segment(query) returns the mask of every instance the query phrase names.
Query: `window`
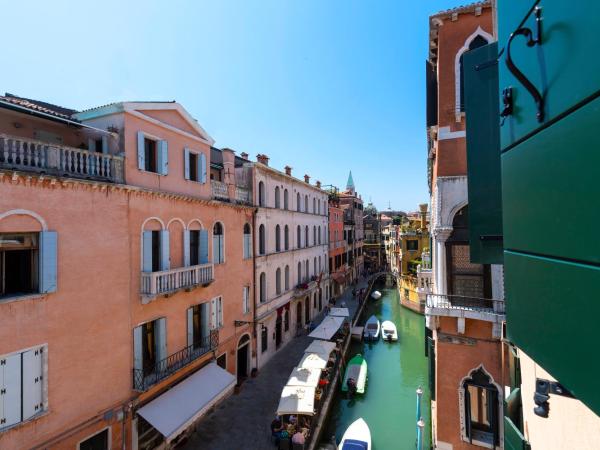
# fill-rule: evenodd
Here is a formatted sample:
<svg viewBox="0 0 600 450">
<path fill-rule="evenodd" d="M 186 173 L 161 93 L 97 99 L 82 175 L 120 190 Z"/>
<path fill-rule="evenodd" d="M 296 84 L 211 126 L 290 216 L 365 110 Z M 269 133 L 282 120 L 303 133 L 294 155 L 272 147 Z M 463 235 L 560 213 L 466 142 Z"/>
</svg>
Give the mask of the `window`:
<svg viewBox="0 0 600 450">
<path fill-rule="evenodd" d="M 313 274 L 316 275 L 317 273 L 317 259 L 318 258 L 314 257 L 313 262 Z"/>
<path fill-rule="evenodd" d="M 244 286 L 243 289 L 243 313 L 245 314 L 250 312 L 250 298 L 249 300 L 250 292 L 250 287 L 248 286 Z"/>
<path fill-rule="evenodd" d="M 297 248 L 301 248 L 301 228 L 299 224 L 297 227 Z"/>
<path fill-rule="evenodd" d="M 168 171 L 168 145 L 167 141 L 149 137 L 139 130 L 137 134 L 138 156 L 138 169 L 149 172 L 156 173 L 163 175 L 167 175 Z"/>
<path fill-rule="evenodd" d="M 38 234 L 30 233 L 32 234 L 0 234 L 0 297 L 9 296 L 20 296 L 38 292 L 39 249 L 38 242 Z"/>
<path fill-rule="evenodd" d="M 276 240 L 275 245 L 276 243 L 275 248 L 276 252 L 280 252 L 281 250 L 281 232 L 280 225 L 276 225 L 275 230 L 275 238 Z"/>
<path fill-rule="evenodd" d="M 284 247 L 285 251 L 288 251 L 289 249 L 289 229 L 288 225 L 285 225 L 284 232 Z"/>
<path fill-rule="evenodd" d="M 313 214 L 316 214 L 317 211 L 316 206 L 316 200 L 317 199 L 313 198 L 313 202 L 312 209 Z"/>
<path fill-rule="evenodd" d="M 220 296 L 211 300 L 211 328 L 214 329 L 220 328 L 224 325 L 223 318 L 223 304 L 222 297 Z"/>
<path fill-rule="evenodd" d="M 309 245 L 309 227 L 307 226 L 305 226 L 305 247 L 308 247 Z"/>
<path fill-rule="evenodd" d="M 417 251 L 418 249 L 418 240 L 407 240 L 406 242 L 406 246 L 408 251 Z"/>
<path fill-rule="evenodd" d="M 260 274 L 259 281 L 259 299 L 261 303 L 265 302 L 267 298 L 266 285 L 266 275 L 264 272 Z"/>
<path fill-rule="evenodd" d="M 318 230 L 318 243 L 320 246 L 322 242 L 321 239 L 321 228 L 319 225 Z"/>
<path fill-rule="evenodd" d="M 78 450 L 109 450 L 109 428 L 107 428 L 79 443 Z"/>
<path fill-rule="evenodd" d="M 187 310 L 187 342 L 188 346 L 193 346 L 194 350 L 203 349 L 209 350 L 210 346 L 210 304 L 206 302 L 204 303 L 193 306 Z"/>
<path fill-rule="evenodd" d="M 250 225 L 246 223 L 244 226 L 243 231 L 243 259 L 247 259 L 252 257 L 252 241 L 251 230 Z"/>
<path fill-rule="evenodd" d="M 265 231 L 265 227 L 262 223 L 259 227 L 259 253 L 260 255 L 264 255 L 266 250 L 266 244 L 265 239 L 266 241 Z"/>
<path fill-rule="evenodd" d="M 262 325 L 261 334 L 261 352 L 263 353 L 267 351 L 268 347 L 268 329 L 266 326 Z"/>
<path fill-rule="evenodd" d="M 289 209 L 288 190 L 286 189 L 284 189 L 284 209 L 287 210 Z"/>
<path fill-rule="evenodd" d="M 189 263 L 191 266 L 200 264 L 200 230 L 189 230 Z"/>
<path fill-rule="evenodd" d="M 258 185 L 258 200 L 259 206 L 263 207 L 266 206 L 265 199 L 265 187 L 264 182 L 260 181 Z"/>
<path fill-rule="evenodd" d="M 459 64 L 460 70 L 459 68 L 460 86 L 460 112 L 464 111 L 464 78 L 463 59 L 464 53 L 460 55 Z M 483 46 L 488 44 L 487 40 L 483 37 L 481 35 L 477 35 L 471 42 L 468 47 L 469 51 Z"/>
<path fill-rule="evenodd" d="M 0 411 L 0 431 L 8 427 L 29 419 L 45 410 L 46 393 L 43 372 L 47 349 L 44 345 L 36 348 L 21 352 L 0 356 L 0 390 L 4 407 Z"/>
<path fill-rule="evenodd" d="M 290 279 L 289 281 L 290 272 L 289 267 L 287 264 L 285 268 L 284 279 L 284 287 L 285 291 L 289 290 L 290 288 L 289 283 Z"/>
<path fill-rule="evenodd" d="M 318 263 L 318 273 L 321 273 L 322 269 L 321 256 L 319 256 Z"/>
<path fill-rule="evenodd" d="M 279 186 L 276 186 L 275 189 L 275 208 L 280 208 L 280 190 Z"/>
<path fill-rule="evenodd" d="M 156 150 L 157 145 L 156 141 L 144 137 L 144 145 L 145 165 L 144 170 L 151 172 L 157 172 L 157 148 Z"/>
<path fill-rule="evenodd" d="M 279 268 L 277 268 L 276 273 L 276 295 L 280 295 L 281 293 L 281 269 Z"/>
<path fill-rule="evenodd" d="M 313 226 L 313 245 L 316 245 L 317 243 L 317 227 L 315 226 Z"/>
<path fill-rule="evenodd" d="M 499 445 L 499 395 L 497 387 L 494 385 L 491 379 L 482 368 L 480 368 L 471 372 L 470 377 L 463 382 L 461 392 L 461 400 L 464 399 L 461 415 L 464 414 L 465 424 L 463 439 L 471 443 L 483 443 L 493 446 Z"/>
<path fill-rule="evenodd" d="M 301 262 L 298 262 L 297 273 L 297 283 L 298 285 L 302 283 L 302 266 Z"/>
<path fill-rule="evenodd" d="M 224 249 L 224 235 L 222 223 L 216 222 L 213 228 L 213 262 L 216 264 L 224 263 L 224 256 L 225 258 Z"/>
<path fill-rule="evenodd" d="M 184 148 L 184 179 L 202 183 L 206 182 L 207 171 L 206 158 L 203 153 L 199 153 L 191 152 L 188 148 Z"/>
<path fill-rule="evenodd" d="M 301 198 L 300 193 L 297 193 L 296 206 L 297 211 L 300 212 L 301 210 Z"/>
<path fill-rule="evenodd" d="M 142 324 L 134 329 L 134 363 L 135 375 L 134 379 L 136 384 L 141 382 L 142 386 L 146 386 L 145 381 L 146 377 L 155 373 L 160 367 L 160 362 L 167 358 L 166 327 L 166 318 L 161 318 Z M 137 385 L 136 390 L 141 386 Z"/>
<path fill-rule="evenodd" d="M 305 280 L 308 281 L 309 281 L 310 275 L 309 265 L 309 261 L 308 258 L 305 262 Z"/>
<path fill-rule="evenodd" d="M 284 331 L 288 331 L 289 329 L 289 310 L 285 308 L 283 322 L 284 327 Z"/>
<path fill-rule="evenodd" d="M 309 196 L 305 195 L 304 204 L 304 212 L 308 213 L 309 204 L 308 197 Z"/>
</svg>

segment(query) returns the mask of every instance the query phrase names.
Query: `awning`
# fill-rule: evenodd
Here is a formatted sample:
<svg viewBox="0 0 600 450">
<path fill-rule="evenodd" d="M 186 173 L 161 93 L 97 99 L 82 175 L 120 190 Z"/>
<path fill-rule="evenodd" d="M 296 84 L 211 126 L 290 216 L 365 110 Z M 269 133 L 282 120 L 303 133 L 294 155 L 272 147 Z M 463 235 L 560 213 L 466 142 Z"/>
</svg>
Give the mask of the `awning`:
<svg viewBox="0 0 600 450">
<path fill-rule="evenodd" d="M 331 308 L 329 312 L 330 317 L 331 316 L 344 317 L 349 317 L 349 309 L 347 308 Z"/>
<path fill-rule="evenodd" d="M 211 363 L 136 411 L 141 416 L 162 434 L 168 442 L 175 438 L 199 417 L 220 400 L 227 396 L 233 390 L 236 383 L 236 377 L 221 368 L 215 363 Z"/>
<path fill-rule="evenodd" d="M 298 365 L 299 368 L 313 368 L 324 369 L 327 365 L 328 360 L 328 356 L 324 356 L 319 354 L 313 353 L 305 353 L 303 357 Z"/>
<path fill-rule="evenodd" d="M 314 353 L 319 355 L 328 360 L 330 353 L 336 348 L 336 344 L 332 342 L 320 340 L 315 340 L 306 348 L 305 353 Z"/>
<path fill-rule="evenodd" d="M 304 415 L 314 415 L 314 404 L 315 388 L 313 387 L 285 386 L 282 391 L 280 401 L 277 410 L 277 415 L 299 414 Z"/>
<path fill-rule="evenodd" d="M 317 368 L 299 368 L 294 368 L 286 385 L 289 386 L 298 386 L 317 387 L 319 382 L 321 373 L 321 369 Z"/>
<path fill-rule="evenodd" d="M 344 321 L 344 317 L 336 317 L 327 315 L 323 320 L 308 336 L 311 337 L 320 339 L 329 340 L 338 330 Z"/>
</svg>

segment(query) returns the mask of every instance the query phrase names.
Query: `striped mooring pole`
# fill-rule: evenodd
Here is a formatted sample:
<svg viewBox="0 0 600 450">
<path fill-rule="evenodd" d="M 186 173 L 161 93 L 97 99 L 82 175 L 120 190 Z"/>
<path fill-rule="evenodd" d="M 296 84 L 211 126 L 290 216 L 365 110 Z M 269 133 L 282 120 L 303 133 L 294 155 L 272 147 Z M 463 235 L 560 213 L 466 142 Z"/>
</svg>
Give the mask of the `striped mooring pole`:
<svg viewBox="0 0 600 450">
<path fill-rule="evenodd" d="M 421 401 L 423 390 L 420 385 L 416 391 L 417 396 L 416 419 L 416 432 L 417 436 L 416 445 L 417 450 L 423 450 L 423 438 L 424 422 L 421 415 Z"/>
</svg>

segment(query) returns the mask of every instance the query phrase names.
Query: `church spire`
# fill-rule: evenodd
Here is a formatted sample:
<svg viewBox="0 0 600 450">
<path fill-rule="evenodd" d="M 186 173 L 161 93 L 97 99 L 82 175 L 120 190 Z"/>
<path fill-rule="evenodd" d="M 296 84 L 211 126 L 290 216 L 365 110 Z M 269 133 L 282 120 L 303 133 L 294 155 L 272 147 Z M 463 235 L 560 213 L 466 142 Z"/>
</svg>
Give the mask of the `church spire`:
<svg viewBox="0 0 600 450">
<path fill-rule="evenodd" d="M 352 172 L 350 171 L 347 182 L 346 188 L 349 192 L 350 191 L 354 192 L 355 188 L 353 179 L 352 174 Z"/>
</svg>

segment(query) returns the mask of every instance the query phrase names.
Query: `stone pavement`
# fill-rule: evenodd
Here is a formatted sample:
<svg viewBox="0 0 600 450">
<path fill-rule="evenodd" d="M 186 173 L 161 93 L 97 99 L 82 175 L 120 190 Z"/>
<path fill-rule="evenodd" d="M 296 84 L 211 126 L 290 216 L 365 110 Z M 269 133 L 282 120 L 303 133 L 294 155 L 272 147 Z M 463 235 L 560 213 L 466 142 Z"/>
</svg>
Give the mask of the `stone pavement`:
<svg viewBox="0 0 600 450">
<path fill-rule="evenodd" d="M 188 450 L 272 450 L 276 447 L 271 443 L 270 424 L 274 418 L 282 390 L 285 385 L 292 370 L 299 362 L 305 349 L 313 339 L 305 335 L 293 339 L 280 350 L 260 369 L 257 377 L 247 379 L 243 384 L 239 394 L 233 395 L 218 405 L 199 422 L 190 438 L 181 448 Z M 339 308 L 344 300 L 352 318 L 358 306 L 357 300 L 352 297 L 352 286 L 335 302 Z M 356 289 L 367 288 L 367 279 L 361 279 Z M 324 311 L 313 320 L 313 324 L 319 324 L 324 316 Z"/>
</svg>

